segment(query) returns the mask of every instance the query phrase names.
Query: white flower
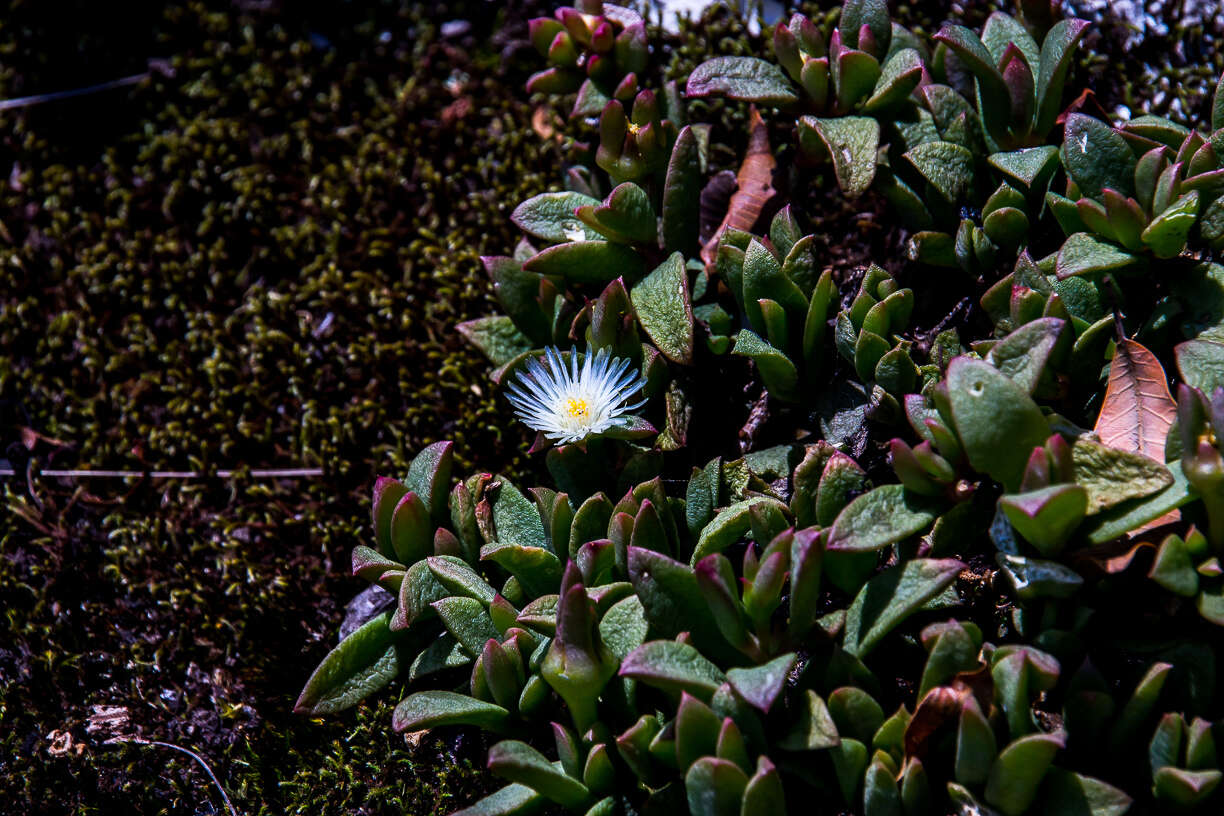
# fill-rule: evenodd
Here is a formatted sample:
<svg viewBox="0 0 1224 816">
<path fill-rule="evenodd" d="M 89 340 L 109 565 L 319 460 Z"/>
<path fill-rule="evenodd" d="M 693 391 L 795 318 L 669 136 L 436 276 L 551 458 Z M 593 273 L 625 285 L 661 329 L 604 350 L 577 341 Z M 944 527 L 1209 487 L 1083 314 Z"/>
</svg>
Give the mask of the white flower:
<svg viewBox="0 0 1224 816">
<path fill-rule="evenodd" d="M 579 371 L 578 352 L 571 352 L 568 370 L 557 348 L 545 348 L 546 367 L 537 357 L 526 360 L 526 371 L 517 371 L 517 381 L 507 386 L 508 396 L 518 418 L 531 428 L 541 432 L 550 439 L 561 444 L 580 442 L 591 436 L 628 426 L 649 428 L 647 423 L 625 415 L 645 404 L 646 398 L 627 406 L 627 401 L 646 384 L 644 378 L 630 368 L 631 360 L 612 358 L 607 349 L 600 349 L 594 355 L 587 353 Z"/>
</svg>

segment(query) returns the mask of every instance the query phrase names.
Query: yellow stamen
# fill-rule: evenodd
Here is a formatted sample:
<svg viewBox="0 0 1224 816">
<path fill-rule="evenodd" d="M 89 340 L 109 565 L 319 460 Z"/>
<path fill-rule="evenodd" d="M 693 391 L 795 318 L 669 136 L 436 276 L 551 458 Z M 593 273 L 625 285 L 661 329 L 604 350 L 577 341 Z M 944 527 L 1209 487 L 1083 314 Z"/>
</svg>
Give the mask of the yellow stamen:
<svg viewBox="0 0 1224 816">
<path fill-rule="evenodd" d="M 566 403 L 566 409 L 571 418 L 584 420 L 588 418 L 589 409 L 586 400 L 579 398 L 569 398 Z"/>
</svg>

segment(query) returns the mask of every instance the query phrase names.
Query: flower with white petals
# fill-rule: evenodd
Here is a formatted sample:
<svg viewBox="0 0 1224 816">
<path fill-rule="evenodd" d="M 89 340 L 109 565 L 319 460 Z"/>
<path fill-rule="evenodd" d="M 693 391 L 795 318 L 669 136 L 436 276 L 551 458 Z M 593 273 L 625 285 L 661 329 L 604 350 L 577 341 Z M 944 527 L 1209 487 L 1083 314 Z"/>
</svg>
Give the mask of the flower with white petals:
<svg viewBox="0 0 1224 816">
<path fill-rule="evenodd" d="M 507 392 L 517 417 L 531 428 L 541 432 L 549 439 L 560 444 L 573 444 L 597 435 L 635 436 L 654 431 L 647 422 L 628 413 L 646 404 L 646 398 L 629 405 L 628 400 L 646 384 L 639 372 L 630 369 L 631 360 L 612 358 L 607 348 L 587 355 L 579 368 L 578 352 L 570 352 L 568 368 L 555 347 L 545 348 L 544 358 L 547 366 L 537 358 L 527 359 L 525 371 L 517 372 L 517 381 L 508 385 Z"/>
</svg>

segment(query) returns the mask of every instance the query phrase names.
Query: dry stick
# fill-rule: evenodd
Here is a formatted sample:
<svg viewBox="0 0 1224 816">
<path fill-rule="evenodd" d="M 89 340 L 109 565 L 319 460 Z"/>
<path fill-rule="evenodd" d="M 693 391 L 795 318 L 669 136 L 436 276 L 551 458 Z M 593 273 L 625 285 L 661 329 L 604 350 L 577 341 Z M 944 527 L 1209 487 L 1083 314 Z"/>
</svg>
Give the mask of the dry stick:
<svg viewBox="0 0 1224 816">
<path fill-rule="evenodd" d="M 106 744 L 125 743 L 158 746 L 179 751 L 193 758 L 202 766 L 214 785 L 218 789 L 227 809 L 232 816 L 239 816 L 237 812 L 223 787 L 209 765 L 199 754 L 185 747 L 170 743 L 133 736 L 134 737 L 116 737 L 106 740 Z"/>
<path fill-rule="evenodd" d="M 0 100 L 0 111 L 34 105 L 104 91 L 137 83 L 149 77 L 149 72 L 143 73 L 120 78 L 91 86 L 69 90 L 29 96 L 5 100 Z"/>
<path fill-rule="evenodd" d="M 35 477 L 84 478 L 143 478 L 166 479 L 202 479 L 210 475 L 199 471 L 131 471 L 109 470 L 52 470 L 48 469 L 31 473 Z M 288 469 L 260 469 L 247 471 L 247 475 L 253 478 L 305 478 L 322 476 L 324 472 L 322 468 L 290 468 Z M 211 475 L 220 478 L 231 478 L 239 475 L 241 471 L 231 470 L 219 470 Z M 0 476 L 18 476 L 18 471 L 11 469 L 0 469 Z"/>
</svg>

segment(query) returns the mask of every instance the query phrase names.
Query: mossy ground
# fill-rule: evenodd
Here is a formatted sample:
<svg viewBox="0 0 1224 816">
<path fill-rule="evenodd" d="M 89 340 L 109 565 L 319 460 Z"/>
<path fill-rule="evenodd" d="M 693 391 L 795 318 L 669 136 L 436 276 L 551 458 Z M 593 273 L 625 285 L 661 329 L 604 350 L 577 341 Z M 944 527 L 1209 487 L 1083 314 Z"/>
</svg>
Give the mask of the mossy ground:
<svg viewBox="0 0 1224 816">
<path fill-rule="evenodd" d="M 465 466 L 520 468 L 523 439 L 489 395 L 483 361 L 460 344 L 452 324 L 493 309 L 477 256 L 514 246 L 508 206 L 553 184 L 560 158 L 529 126 L 533 105 L 520 90 L 535 58 L 518 50 L 527 10 L 478 4 L 359 3 L 305 13 L 296 5 L 214 2 L 104 10 L 97 4 L 14 3 L 3 15 L 0 98 L 63 90 L 144 71 L 158 57 L 150 77 L 139 85 L 0 114 L 0 393 L 8 461 L 13 467 L 167 468 L 324 467 L 323 479 L 271 482 L 246 479 L 143 483 L 7 478 L 0 555 L 0 809 L 9 812 L 211 813 L 222 803 L 192 759 L 159 746 L 103 744 L 108 737 L 137 735 L 189 747 L 205 757 L 242 813 L 445 813 L 483 788 L 480 747 L 428 740 L 414 751 L 389 729 L 390 699 L 320 723 L 290 714 L 296 691 L 333 643 L 344 601 L 361 587 L 345 576 L 348 549 L 365 538 L 369 487 L 376 472 L 401 473 L 415 450 L 435 439 L 453 438 Z M 98 706 L 116 707 L 129 724 L 101 725 Z M 446 37 L 439 26 L 452 19 L 473 21 L 469 31 Z"/>
<path fill-rule="evenodd" d="M 0 539 L 0 809 L 16 813 L 217 813 L 223 802 L 197 763 L 167 748 L 106 740 L 134 736 L 190 747 L 207 761 L 241 813 L 446 813 L 491 784 L 479 772 L 484 747 L 470 734 L 447 734 L 412 747 L 390 730 L 390 695 L 324 722 L 295 717 L 289 711 L 302 682 L 333 643 L 345 600 L 360 587 L 346 576 L 348 549 L 367 537 L 368 490 L 376 473 L 401 473 L 412 454 L 427 442 L 450 437 L 464 465 L 526 473 L 525 438 L 488 391 L 484 365 L 452 332 L 454 322 L 495 310 L 477 255 L 507 252 L 518 238 L 506 217 L 515 202 L 557 184 L 563 149 L 529 126 L 537 104 L 520 91 L 536 60 L 522 42 L 529 4 L 379 2 L 331 4 L 329 12 L 286 2 L 170 3 L 12 2 L 0 16 L 0 99 L 79 87 L 154 69 L 134 86 L 0 114 L 0 422 L 11 467 L 200 468 L 322 466 L 323 479 L 271 482 L 246 478 L 158 483 L 7 479 Z M 850 269 L 875 245 L 856 208 L 840 202 L 820 219 L 832 264 Z M 734 53 L 743 30 L 724 15 L 659 58 L 677 78 L 709 52 Z M 735 165 L 738 106 L 707 108 L 727 142 L 715 164 Z M 1169 64 L 1165 75 L 1198 80 L 1171 84 L 1201 111 L 1208 71 Z M 1085 73 L 1109 103 L 1131 102 L 1099 59 Z M 952 7 L 921 4 L 899 15 L 935 26 Z M 468 31 L 442 33 L 450 20 L 470 21 Z M 827 189 L 810 193 L 813 202 L 837 201 Z"/>
</svg>

